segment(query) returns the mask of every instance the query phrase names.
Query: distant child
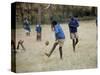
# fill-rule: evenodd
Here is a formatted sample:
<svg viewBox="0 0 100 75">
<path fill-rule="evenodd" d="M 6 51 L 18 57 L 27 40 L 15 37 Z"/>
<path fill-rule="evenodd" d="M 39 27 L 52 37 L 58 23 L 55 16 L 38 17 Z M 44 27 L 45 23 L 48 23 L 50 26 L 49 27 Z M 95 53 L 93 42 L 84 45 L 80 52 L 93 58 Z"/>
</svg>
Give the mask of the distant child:
<svg viewBox="0 0 100 75">
<path fill-rule="evenodd" d="M 41 38 L 42 34 L 41 34 L 42 32 L 42 28 L 40 24 L 37 24 L 36 27 L 36 29 L 35 29 L 37 33 L 37 38 L 36 36 L 37 41 L 41 41 Z"/>
<path fill-rule="evenodd" d="M 24 28 L 26 32 L 27 37 L 28 36 L 30 36 L 31 28 L 30 27 L 30 23 L 28 19 L 26 17 L 24 20 L 23 26 L 24 24 Z"/>
<path fill-rule="evenodd" d="M 73 17 L 71 17 L 71 18 L 68 25 L 69 25 L 70 37 L 72 40 L 73 46 L 73 50 L 75 53 L 75 47 L 77 44 L 79 40 L 78 40 L 77 27 L 79 27 L 79 24 L 77 18 Z"/>
<path fill-rule="evenodd" d="M 57 23 L 57 21 L 52 21 L 52 26 L 51 26 L 53 31 L 55 32 L 55 38 L 56 40 L 49 54 L 47 53 L 44 54 L 49 57 L 50 57 L 53 52 L 58 44 L 59 46 L 60 57 L 62 60 L 62 48 L 64 43 L 65 37 L 65 35 L 60 25 L 60 24 Z"/>
</svg>

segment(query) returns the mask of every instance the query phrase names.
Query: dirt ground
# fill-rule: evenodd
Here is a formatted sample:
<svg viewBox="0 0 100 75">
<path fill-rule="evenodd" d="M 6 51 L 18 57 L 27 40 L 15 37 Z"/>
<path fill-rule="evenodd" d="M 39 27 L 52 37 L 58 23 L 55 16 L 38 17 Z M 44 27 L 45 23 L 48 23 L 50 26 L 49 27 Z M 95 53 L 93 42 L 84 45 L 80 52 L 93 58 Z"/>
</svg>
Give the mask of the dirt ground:
<svg viewBox="0 0 100 75">
<path fill-rule="evenodd" d="M 17 49 L 16 60 L 16 68 L 17 72 L 21 73 L 22 72 L 34 72 L 47 71 L 64 70 L 79 69 L 83 69 L 96 68 L 97 66 L 97 31 L 95 23 L 95 20 L 90 20 L 92 21 L 80 21 L 80 27 L 78 29 L 79 38 L 79 42 L 77 46 L 76 47 L 76 51 L 74 54 L 72 47 L 72 42 L 70 38 L 69 30 L 67 22 L 66 24 L 61 24 L 62 27 L 64 31 L 66 37 L 63 48 L 63 60 L 60 60 L 59 50 L 58 49 L 58 45 L 57 47 L 49 59 L 44 53 L 46 52 L 47 54 L 51 49 L 55 40 L 54 32 L 51 31 L 50 26 L 51 25 L 42 25 L 42 42 L 36 41 L 36 35 L 35 28 L 34 26 L 30 27 L 32 28 L 31 35 L 29 37 L 25 35 L 25 32 L 23 28 L 20 28 L 16 30 L 16 41 L 21 40 L 19 39 L 24 40 L 24 45 L 26 50 L 24 51 L 21 47 L 18 51 Z M 45 42 L 48 41 L 49 41 L 49 45 L 47 46 L 45 46 Z"/>
</svg>

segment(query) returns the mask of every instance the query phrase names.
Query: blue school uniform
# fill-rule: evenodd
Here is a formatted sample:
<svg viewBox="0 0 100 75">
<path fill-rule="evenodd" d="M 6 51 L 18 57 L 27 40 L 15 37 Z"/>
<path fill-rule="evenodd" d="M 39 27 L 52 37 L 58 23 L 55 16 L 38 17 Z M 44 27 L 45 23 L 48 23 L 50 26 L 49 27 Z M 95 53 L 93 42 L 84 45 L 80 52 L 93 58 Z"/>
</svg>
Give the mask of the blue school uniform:
<svg viewBox="0 0 100 75">
<path fill-rule="evenodd" d="M 56 39 L 65 39 L 65 35 L 60 25 L 58 23 L 57 26 L 56 24 L 54 28 L 55 34 Z"/>
<path fill-rule="evenodd" d="M 36 27 L 36 31 L 40 33 L 42 30 L 41 26 L 39 25 L 37 26 Z"/>
<path fill-rule="evenodd" d="M 74 18 L 71 18 L 71 19 L 68 25 L 69 25 L 69 29 L 71 33 L 77 32 L 77 28 L 79 25 L 78 20 Z"/>
</svg>

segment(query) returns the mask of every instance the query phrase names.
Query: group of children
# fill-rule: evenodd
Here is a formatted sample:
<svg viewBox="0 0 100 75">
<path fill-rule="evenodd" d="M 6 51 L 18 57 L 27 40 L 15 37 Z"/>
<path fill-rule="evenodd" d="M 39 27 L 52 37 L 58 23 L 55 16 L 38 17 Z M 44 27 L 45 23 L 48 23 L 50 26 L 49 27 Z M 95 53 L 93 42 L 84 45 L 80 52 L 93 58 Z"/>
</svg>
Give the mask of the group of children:
<svg viewBox="0 0 100 75">
<path fill-rule="evenodd" d="M 60 58 L 62 59 L 63 58 L 62 55 L 63 55 L 62 52 L 62 48 L 64 43 L 65 37 L 64 31 L 63 30 L 59 23 L 57 21 L 53 20 L 51 23 L 51 28 L 55 33 L 55 40 L 56 40 L 54 44 L 53 45 L 52 49 L 51 49 L 50 53 L 45 53 L 46 56 L 50 57 L 53 52 L 58 44 L 59 46 Z M 71 18 L 68 24 L 69 27 L 70 37 L 72 40 L 73 51 L 75 52 L 75 47 L 79 41 L 78 39 L 77 28 L 78 26 L 79 28 L 79 23 L 77 18 L 75 17 L 71 17 Z M 28 36 L 30 36 L 31 28 L 30 27 L 30 23 L 26 17 L 24 20 L 23 26 L 24 24 L 24 28 L 26 32 L 27 37 Z M 37 24 L 36 27 L 35 31 L 37 32 L 36 40 L 39 41 L 41 41 L 41 35 L 42 29 L 40 24 Z M 18 42 L 22 44 L 23 44 L 23 40 L 22 42 Z M 22 48 L 24 48 L 23 45 L 22 46 L 21 44 Z"/>
<path fill-rule="evenodd" d="M 31 29 L 29 20 L 27 19 L 29 18 L 25 18 L 23 24 L 25 32 L 26 30 L 26 35 L 29 36 L 30 36 Z M 37 24 L 36 27 L 35 31 L 37 32 L 37 41 L 41 41 L 41 35 L 42 29 L 40 24 Z"/>
</svg>

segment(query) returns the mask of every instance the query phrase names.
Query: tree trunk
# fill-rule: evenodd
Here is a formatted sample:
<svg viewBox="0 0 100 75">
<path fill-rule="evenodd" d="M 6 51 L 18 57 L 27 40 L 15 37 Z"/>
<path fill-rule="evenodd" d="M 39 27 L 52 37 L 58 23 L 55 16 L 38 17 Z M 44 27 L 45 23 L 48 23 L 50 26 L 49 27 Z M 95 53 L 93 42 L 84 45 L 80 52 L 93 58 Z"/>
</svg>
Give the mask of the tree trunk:
<svg viewBox="0 0 100 75">
<path fill-rule="evenodd" d="M 37 20 L 38 18 L 38 23 L 41 24 L 41 6 L 39 4 L 38 11 L 38 17 Z"/>
</svg>

